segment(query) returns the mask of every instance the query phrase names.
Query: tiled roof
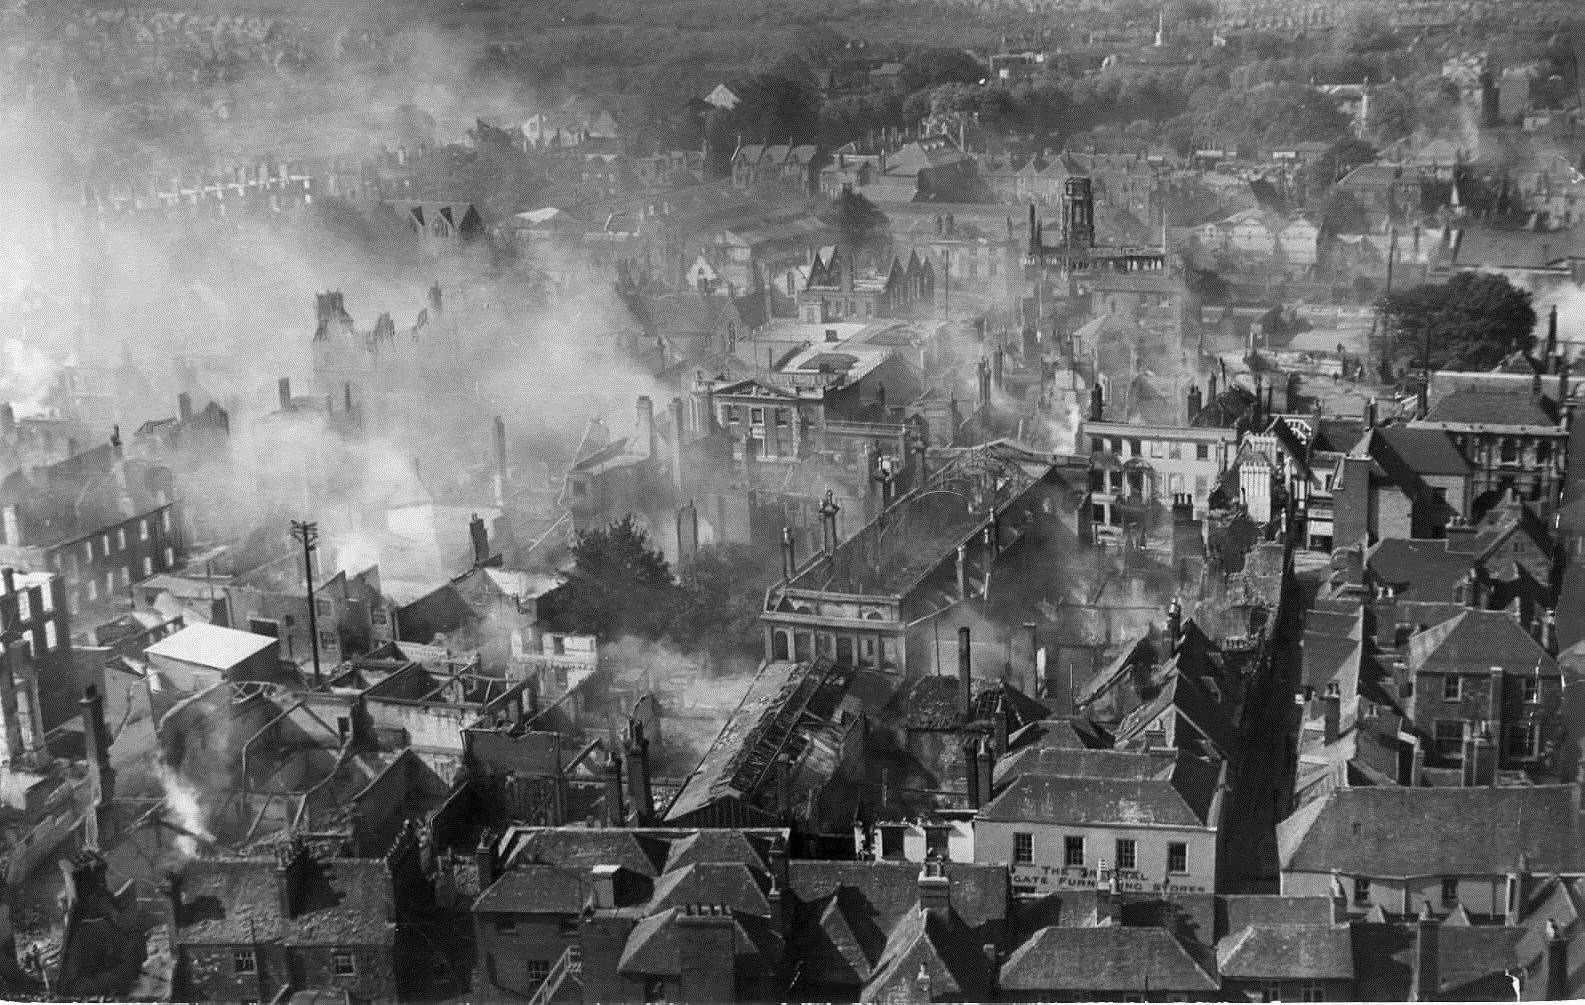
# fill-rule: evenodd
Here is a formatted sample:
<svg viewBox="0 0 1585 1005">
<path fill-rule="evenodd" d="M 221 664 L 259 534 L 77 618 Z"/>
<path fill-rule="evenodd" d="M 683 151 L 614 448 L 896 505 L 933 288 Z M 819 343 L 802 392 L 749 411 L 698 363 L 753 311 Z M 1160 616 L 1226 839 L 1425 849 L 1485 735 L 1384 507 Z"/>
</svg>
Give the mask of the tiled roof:
<svg viewBox="0 0 1585 1005">
<path fill-rule="evenodd" d="M 1508 673 L 1536 673 L 1555 675 L 1558 671 L 1556 660 L 1506 611 L 1467 610 L 1411 637 L 1406 660 L 1409 671 L 1484 672 L 1493 667 L 1502 665 Z"/>
<path fill-rule="evenodd" d="M 883 861 L 792 860 L 788 864 L 788 891 L 798 902 L 806 904 L 825 900 L 843 890 L 838 902 L 861 911 L 863 923 L 886 933 L 918 904 L 918 879 L 921 867 L 916 863 Z M 946 863 L 945 870 L 949 883 L 950 907 L 968 925 L 977 930 L 1006 918 L 1009 894 L 1005 867 L 965 863 Z M 841 896 L 852 897 L 850 905 Z"/>
<path fill-rule="evenodd" d="M 698 903 L 727 904 L 734 912 L 768 916 L 771 912 L 770 904 L 765 895 L 769 882 L 765 873 L 740 863 L 709 863 L 701 862 L 666 872 L 656 881 L 648 909 L 653 912 Z"/>
<path fill-rule="evenodd" d="M 1512 871 L 1526 854 L 1536 870 L 1577 869 L 1585 862 L 1585 853 L 1573 807 L 1573 785 L 1459 788 L 1417 787 L 1366 787 L 1338 789 L 1303 807 L 1277 825 L 1281 868 L 1291 872 L 1326 872 L 1334 868 L 1346 874 L 1385 877 L 1441 875 L 1497 875 Z"/>
<path fill-rule="evenodd" d="M 906 981 L 909 991 L 921 970 L 929 975 L 931 997 L 971 1001 L 985 1000 L 990 986 L 988 962 L 961 920 L 949 911 L 928 911 L 916 907 L 893 928 L 860 1001 L 887 1001 L 886 990 Z"/>
<path fill-rule="evenodd" d="M 1049 927 L 1041 930 L 1011 954 L 1000 970 L 999 985 L 1005 991 L 1076 991 L 1111 997 L 1127 992 L 1185 992 L 1203 997 L 1221 990 L 1207 953 L 1191 949 L 1168 930 L 1157 927 L 1102 926 L 1069 928 Z"/>
<path fill-rule="evenodd" d="M 616 865 L 639 876 L 655 877 L 659 875 L 670 847 L 663 838 L 625 829 L 536 828 L 519 832 L 519 842 L 509 852 L 511 862 L 540 862 L 582 870 L 590 869 L 597 865 Z"/>
<path fill-rule="evenodd" d="M 1473 563 L 1471 555 L 1450 553 L 1447 539 L 1408 539 L 1388 538 L 1381 541 L 1371 549 L 1366 560 L 1368 567 L 1381 583 L 1394 587 L 1396 592 L 1415 599 L 1432 600 L 1454 600 L 1454 587 L 1471 571 Z"/>
<path fill-rule="evenodd" d="M 481 894 L 474 906 L 474 911 L 573 915 L 581 911 L 589 898 L 592 887 L 581 872 L 559 866 L 531 863 L 521 863 L 509 869 Z"/>
<path fill-rule="evenodd" d="M 679 923 L 685 908 L 675 907 L 641 920 L 629 934 L 617 970 L 628 974 L 665 976 L 680 975 L 682 968 L 683 946 L 688 937 L 687 927 Z M 771 974 L 780 955 L 779 941 L 764 917 L 734 913 L 732 917 L 735 937 L 735 972 L 740 977 L 757 977 Z"/>
</svg>

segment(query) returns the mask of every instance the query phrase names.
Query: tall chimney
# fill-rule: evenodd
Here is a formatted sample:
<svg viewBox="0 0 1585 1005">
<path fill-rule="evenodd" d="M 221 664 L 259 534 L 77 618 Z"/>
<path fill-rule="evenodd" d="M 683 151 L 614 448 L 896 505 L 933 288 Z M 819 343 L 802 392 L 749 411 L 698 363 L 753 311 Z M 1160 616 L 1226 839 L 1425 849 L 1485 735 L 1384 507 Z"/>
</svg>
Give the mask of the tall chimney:
<svg viewBox="0 0 1585 1005">
<path fill-rule="evenodd" d="M 286 918 L 292 918 L 304 906 L 301 902 L 305 874 L 309 865 L 310 851 L 306 841 L 300 836 L 294 834 L 276 848 L 275 882 L 280 914 Z"/>
<path fill-rule="evenodd" d="M 490 556 L 488 533 L 485 521 L 475 512 L 471 517 L 469 527 L 473 553 L 474 568 L 481 568 L 488 563 Z"/>
<path fill-rule="evenodd" d="M 1089 421 L 1096 422 L 1103 421 L 1104 409 L 1104 398 L 1102 389 L 1099 382 L 1091 386 L 1088 417 Z"/>
<path fill-rule="evenodd" d="M 1558 352 L 1558 306 L 1553 303 L 1549 312 L 1547 333 L 1545 347 L 1545 353 L 1538 368 L 1538 372 L 1552 366 Z"/>
<path fill-rule="evenodd" d="M 504 506 L 507 488 L 507 466 L 506 433 L 503 418 L 497 414 L 493 421 L 494 489 L 496 506 Z"/>
<path fill-rule="evenodd" d="M 18 708 L 13 657 L 14 650 L 8 648 L 4 653 L 0 653 L 0 714 L 3 718 L 6 737 L 6 746 L 9 760 L 14 769 L 21 761 L 24 751 Z"/>
<path fill-rule="evenodd" d="M 353 399 L 352 386 L 350 382 L 344 382 L 344 409 L 347 413 L 353 411 L 354 406 Z"/>
<path fill-rule="evenodd" d="M 939 859 L 927 859 L 918 878 L 918 895 L 920 908 L 926 912 L 937 911 L 947 911 L 950 907 L 950 882 Z"/>
<path fill-rule="evenodd" d="M 822 531 L 824 552 L 829 556 L 833 556 L 836 549 L 838 538 L 837 517 L 840 507 L 835 503 L 833 491 L 828 489 L 819 510 L 822 520 Z"/>
<path fill-rule="evenodd" d="M 184 423 L 192 417 L 192 399 L 190 393 L 184 391 L 178 394 L 178 410 L 179 420 Z"/>
<path fill-rule="evenodd" d="M 1461 779 L 1464 787 L 1488 787 L 1495 784 L 1496 762 L 1495 744 L 1485 723 L 1478 723 L 1463 743 Z"/>
<path fill-rule="evenodd" d="M 291 410 L 292 406 L 292 397 L 289 377 L 282 377 L 278 379 L 278 401 L 280 410 L 285 411 Z"/>
<path fill-rule="evenodd" d="M 794 578 L 796 570 L 795 549 L 792 528 L 785 525 L 782 529 L 781 546 L 782 568 L 782 579 L 789 582 Z"/>
<path fill-rule="evenodd" d="M 1175 657 L 1178 653 L 1179 641 L 1182 631 L 1182 608 L 1178 599 L 1175 595 L 1170 602 L 1167 610 L 1166 629 L 1169 656 Z"/>
<path fill-rule="evenodd" d="M 604 779 L 606 824 L 611 827 L 623 827 L 627 821 L 624 806 L 621 761 L 621 757 L 613 744 L 609 752 L 603 771 Z"/>
<path fill-rule="evenodd" d="M 999 751 L 988 739 L 982 737 L 976 763 L 978 775 L 978 787 L 982 803 L 989 803 L 993 797 L 994 769 Z"/>
<path fill-rule="evenodd" d="M 1337 743 L 1340 737 L 1342 695 L 1338 682 L 1329 681 L 1322 700 L 1323 706 L 1323 739 L 1325 744 L 1329 746 Z"/>
<path fill-rule="evenodd" d="M 964 722 L 971 720 L 973 707 L 971 686 L 972 677 L 971 632 L 969 626 L 961 626 L 958 630 L 958 675 L 959 713 Z"/>
<path fill-rule="evenodd" d="M 1423 903 L 1419 916 L 1415 922 L 1415 941 L 1409 1001 L 1433 1001 L 1438 999 L 1440 986 L 1439 930 L 1437 920 L 1432 916 L 1429 903 Z"/>
<path fill-rule="evenodd" d="M 983 804 L 983 796 L 979 789 L 978 762 L 978 740 L 972 737 L 963 741 L 962 748 L 964 763 L 964 772 L 970 808 L 979 809 Z"/>
<path fill-rule="evenodd" d="M 679 397 L 673 397 L 669 407 L 671 418 L 671 471 L 673 488 L 680 498 L 685 490 L 684 479 L 683 455 L 685 422 L 684 417 L 684 401 Z"/>
<path fill-rule="evenodd" d="M 635 826 L 647 826 L 653 822 L 654 810 L 648 756 L 649 742 L 645 736 L 643 722 L 630 718 L 626 746 L 628 762 L 628 779 L 629 800 L 632 804 L 633 822 Z"/>
<path fill-rule="evenodd" d="M 1544 999 L 1550 1001 L 1565 1001 L 1571 998 L 1568 975 L 1568 956 L 1569 940 L 1565 937 L 1554 919 L 1548 919 L 1545 927 L 1546 941 L 1546 970 Z"/>
<path fill-rule="evenodd" d="M 653 400 L 649 395 L 640 395 L 637 400 L 637 413 L 638 437 L 646 451 L 646 458 L 655 459 L 657 452 L 657 444 Z"/>
<path fill-rule="evenodd" d="M 481 834 L 479 842 L 476 847 L 474 855 L 478 878 L 479 889 L 483 891 L 493 884 L 496 880 L 494 835 L 487 827 Z"/>
<path fill-rule="evenodd" d="M 106 806 L 113 800 L 115 792 L 115 773 L 111 765 L 109 753 L 110 739 L 104 717 L 103 699 L 96 685 L 89 683 L 80 702 L 85 738 L 86 758 L 97 806 Z"/>
</svg>

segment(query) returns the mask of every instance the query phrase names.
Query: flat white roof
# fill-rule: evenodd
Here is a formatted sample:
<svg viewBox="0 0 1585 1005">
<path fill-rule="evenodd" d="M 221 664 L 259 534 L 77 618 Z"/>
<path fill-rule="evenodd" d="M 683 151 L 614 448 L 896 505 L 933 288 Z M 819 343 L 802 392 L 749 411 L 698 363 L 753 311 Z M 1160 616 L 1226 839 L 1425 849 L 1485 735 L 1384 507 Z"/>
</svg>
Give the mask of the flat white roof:
<svg viewBox="0 0 1585 1005">
<path fill-rule="evenodd" d="M 145 654 L 217 669 L 228 669 L 241 663 L 277 642 L 275 638 L 207 624 L 193 624 L 148 647 Z"/>
</svg>

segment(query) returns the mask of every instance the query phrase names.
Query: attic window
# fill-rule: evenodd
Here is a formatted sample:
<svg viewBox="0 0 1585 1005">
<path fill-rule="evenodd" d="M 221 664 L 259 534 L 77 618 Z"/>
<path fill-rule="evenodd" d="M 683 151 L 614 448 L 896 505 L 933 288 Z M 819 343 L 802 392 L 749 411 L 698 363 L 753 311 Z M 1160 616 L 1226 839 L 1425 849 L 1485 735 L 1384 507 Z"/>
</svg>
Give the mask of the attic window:
<svg viewBox="0 0 1585 1005">
<path fill-rule="evenodd" d="M 332 954 L 332 964 L 334 977 L 356 977 L 356 970 L 354 956 L 351 951 L 341 950 L 335 950 Z"/>
<path fill-rule="evenodd" d="M 256 953 L 252 950 L 238 950 L 233 952 L 233 970 L 236 975 L 251 975 L 257 972 Z"/>
</svg>

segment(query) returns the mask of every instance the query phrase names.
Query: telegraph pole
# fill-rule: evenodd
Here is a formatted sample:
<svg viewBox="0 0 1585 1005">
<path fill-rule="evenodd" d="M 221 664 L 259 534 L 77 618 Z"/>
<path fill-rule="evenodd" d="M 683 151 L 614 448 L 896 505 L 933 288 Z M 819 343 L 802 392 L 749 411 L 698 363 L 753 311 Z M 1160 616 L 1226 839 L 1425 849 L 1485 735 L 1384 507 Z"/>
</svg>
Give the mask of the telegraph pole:
<svg viewBox="0 0 1585 1005">
<path fill-rule="evenodd" d="M 302 544 L 305 567 L 305 579 L 313 670 L 314 685 L 317 690 L 321 685 L 321 671 L 314 592 L 312 553 L 316 549 L 319 538 L 316 522 L 294 521 L 291 522 L 291 535 Z"/>
</svg>

